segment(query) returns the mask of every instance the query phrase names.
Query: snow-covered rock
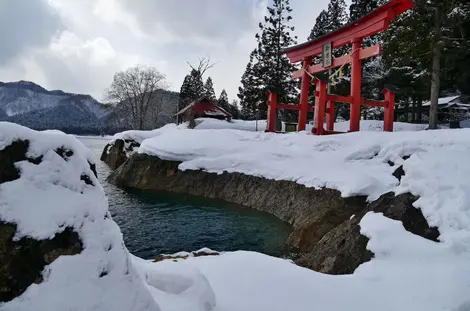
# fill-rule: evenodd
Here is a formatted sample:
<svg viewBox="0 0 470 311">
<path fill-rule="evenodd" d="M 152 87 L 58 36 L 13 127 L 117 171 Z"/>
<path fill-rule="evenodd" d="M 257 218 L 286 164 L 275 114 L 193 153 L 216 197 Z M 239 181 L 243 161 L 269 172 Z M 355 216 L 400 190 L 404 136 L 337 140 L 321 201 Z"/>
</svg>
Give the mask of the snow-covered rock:
<svg viewBox="0 0 470 311">
<path fill-rule="evenodd" d="M 160 310 L 135 268 L 129 253 L 124 245 L 120 230 L 109 214 L 107 207 L 107 199 L 93 171 L 93 155 L 75 137 L 56 132 L 38 132 L 10 123 L 0 122 L 0 224 L 9 228 L 7 243 L 0 243 L 0 273 L 2 277 L 0 281 L 0 307 L 1 311 L 12 310 Z M 15 262 L 9 261 L 9 257 L 15 257 Z M 17 275 L 22 278 L 6 278 Z"/>
<path fill-rule="evenodd" d="M 114 169 L 118 167 L 135 152 L 144 140 L 159 136 L 167 131 L 176 130 L 183 130 L 188 129 L 188 123 L 184 123 L 180 125 L 170 124 L 158 129 L 150 131 L 143 131 L 131 130 L 119 133 L 113 136 L 108 145 L 104 148 L 101 159 Z M 267 120 L 250 121 L 236 120 L 227 121 L 209 118 L 196 119 L 196 130 L 219 130 L 226 129 L 247 131 L 254 132 L 264 132 L 267 125 Z M 426 129 L 426 125 L 418 124 L 413 124 L 396 122 L 394 131 L 420 131 Z M 367 121 L 361 121 L 361 131 L 383 131 L 383 121 Z M 349 122 L 339 122 L 335 124 L 335 131 L 346 132 L 349 130 Z M 312 125 L 307 125 L 307 131 L 312 131 Z M 285 128 L 284 122 L 282 127 Z"/>
</svg>

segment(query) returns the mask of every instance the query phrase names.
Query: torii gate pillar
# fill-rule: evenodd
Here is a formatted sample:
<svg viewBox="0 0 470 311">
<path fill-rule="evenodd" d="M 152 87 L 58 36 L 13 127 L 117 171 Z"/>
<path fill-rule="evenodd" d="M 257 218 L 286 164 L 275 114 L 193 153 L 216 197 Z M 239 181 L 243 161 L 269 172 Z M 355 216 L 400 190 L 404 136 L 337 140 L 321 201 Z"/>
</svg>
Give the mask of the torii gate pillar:
<svg viewBox="0 0 470 311">
<path fill-rule="evenodd" d="M 362 48 L 363 39 L 354 39 L 352 43 L 352 48 L 351 63 L 352 67 L 351 78 L 351 92 L 352 102 L 350 108 L 350 132 L 360 131 L 360 118 L 361 98 L 362 76 L 362 63 L 360 57 L 360 52 Z"/>
<path fill-rule="evenodd" d="M 302 78 L 300 104 L 294 105 L 277 103 L 276 98 L 271 95 L 268 103 L 270 110 L 270 119 L 274 117 L 276 109 L 299 110 L 299 121 L 298 130 L 302 131 L 306 129 L 307 113 L 312 111 L 315 113 L 313 133 L 317 135 L 334 134 L 335 102 L 350 104 L 350 132 L 360 131 L 361 105 L 380 107 L 385 109 L 384 131 L 393 131 L 395 94 L 390 91 L 385 92 L 385 101 L 364 100 L 361 95 L 362 79 L 362 60 L 380 55 L 382 50 L 380 45 L 364 48 L 362 47 L 363 39 L 384 31 L 388 29 L 391 22 L 399 15 L 411 9 L 415 6 L 412 0 L 391 0 L 386 4 L 357 21 L 347 25 L 340 29 L 312 41 L 288 48 L 283 51 L 293 64 L 302 62 L 302 69 L 293 74 L 293 78 Z M 315 108 L 308 106 L 309 90 L 312 78 L 315 74 L 340 67 L 350 63 L 352 67 L 350 96 L 340 96 L 326 93 L 325 81 L 314 80 L 316 85 L 315 97 Z M 331 57 L 333 50 L 344 46 L 352 43 L 351 54 L 336 58 Z M 317 64 L 311 64 L 313 57 L 317 57 L 323 53 L 323 63 Z M 266 131 L 273 131 L 272 120 L 269 120 Z M 325 113 L 327 114 L 326 123 L 326 130 L 324 129 Z"/>
</svg>

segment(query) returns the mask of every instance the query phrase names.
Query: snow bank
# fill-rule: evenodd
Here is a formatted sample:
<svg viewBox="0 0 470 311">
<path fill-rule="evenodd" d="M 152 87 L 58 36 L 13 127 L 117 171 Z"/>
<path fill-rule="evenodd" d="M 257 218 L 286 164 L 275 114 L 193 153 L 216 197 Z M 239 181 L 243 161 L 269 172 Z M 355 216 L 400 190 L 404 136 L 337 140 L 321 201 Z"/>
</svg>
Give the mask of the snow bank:
<svg viewBox="0 0 470 311">
<path fill-rule="evenodd" d="M 441 234 L 439 244 L 414 235 L 404 229 L 403 225 L 380 214 L 369 213 L 361 221 L 361 233 L 370 239 L 367 247 L 376 255 L 372 261 L 360 266 L 352 276 L 327 276 L 297 267 L 284 260 L 246 252 L 227 253 L 215 257 L 189 258 L 186 262 L 200 269 L 214 289 L 219 310 L 309 310 L 313 309 L 324 310 L 443 310 L 456 311 L 470 310 L 470 163 L 467 158 L 470 153 L 470 130 L 416 131 L 389 133 L 371 131 L 332 136 L 316 137 L 302 132 L 283 135 L 231 130 L 168 131 L 163 135 L 144 141 L 138 152 L 182 162 L 180 170 L 204 170 L 215 173 L 236 172 L 279 180 L 295 181 L 308 187 L 338 189 L 344 196 L 367 195 L 371 201 L 388 192 L 394 191 L 398 194 L 408 192 L 420 197 L 414 205 L 421 209 L 431 226 L 437 226 Z M 400 182 L 391 174 L 402 165 L 405 173 Z M 412 156 L 405 161 L 404 156 Z"/>
<path fill-rule="evenodd" d="M 185 268 L 189 265 L 199 269 L 211 284 L 217 298 L 217 310 L 230 311 L 254 311 L 265 310 L 276 311 L 295 310 L 304 311 L 313 310 L 336 311 L 342 310 L 361 311 L 387 311 L 408 310 L 459 311 L 467 310 L 470 305 L 470 298 L 468 294 L 470 287 L 470 267 L 466 258 L 450 252 L 446 246 L 423 239 L 405 231 L 400 223 L 386 218 L 379 214 L 369 214 L 363 220 L 362 225 L 366 234 L 372 237 L 368 247 L 376 252 L 376 259 L 361 266 L 354 275 L 340 276 L 325 275 L 294 265 L 290 261 L 271 257 L 257 253 L 243 252 L 226 253 L 220 256 L 191 258 L 171 264 Z M 155 263 L 153 268 L 161 270 L 160 263 Z"/>
<path fill-rule="evenodd" d="M 142 278 L 146 283 L 155 300 L 159 302 L 162 310 L 174 311 L 208 311 L 213 309 L 216 304 L 216 297 L 209 283 L 204 275 L 196 267 L 175 261 L 165 261 L 161 262 L 157 265 L 149 261 L 133 256 L 133 262 L 140 274 Z"/>
<path fill-rule="evenodd" d="M 111 141 L 111 145 L 115 140 L 119 139 L 126 140 L 132 140 L 138 143 L 140 143 L 145 139 L 154 137 L 159 135 L 169 130 L 177 128 L 176 124 L 168 124 L 160 128 L 150 131 L 143 131 L 131 130 L 118 133 L 114 135 Z"/>
<path fill-rule="evenodd" d="M 269 179 L 294 181 L 309 187 L 338 189 L 344 196 L 367 195 L 372 199 L 378 198 L 381 194 L 391 191 L 398 185 L 398 180 L 391 174 L 403 163 L 402 156 L 420 153 L 427 157 L 443 147 L 454 148 L 469 148 L 468 132 L 443 131 L 437 132 L 411 132 L 401 133 L 365 132 L 331 136 L 317 137 L 303 133 L 296 133 L 283 135 L 230 130 L 181 130 L 167 132 L 163 135 L 146 140 L 142 144 L 138 152 L 157 156 L 163 159 L 183 161 L 179 168 L 195 170 L 203 169 L 209 172 L 221 173 L 225 171 L 265 177 Z M 392 167 L 388 164 L 389 160 L 397 164 Z"/>
<path fill-rule="evenodd" d="M 107 210 L 107 200 L 101 186 L 91 170 L 89 163 L 93 163 L 93 155 L 73 136 L 55 132 L 36 132 L 15 124 L 0 122 L 0 151 L 16 140 L 29 140 L 30 144 L 27 156 L 34 158 L 42 156 L 42 162 L 36 165 L 27 161 L 21 161 L 14 164 L 21 170 L 21 178 L 0 184 L 0 220 L 18 225 L 15 240 L 28 237 L 38 240 L 49 239 L 69 227 L 77 232 L 83 244 L 83 250 L 80 254 L 72 256 L 61 256 L 46 267 L 43 273 L 43 281 L 39 284 L 33 284 L 20 296 L 9 302 L 0 305 L 1 310 L 135 310 L 160 310 L 134 268 L 128 252 L 123 243 L 121 232 Z M 74 153 L 64 158 L 54 151 L 61 147 Z M 81 180 L 84 175 L 88 176 L 91 185 Z"/>
</svg>

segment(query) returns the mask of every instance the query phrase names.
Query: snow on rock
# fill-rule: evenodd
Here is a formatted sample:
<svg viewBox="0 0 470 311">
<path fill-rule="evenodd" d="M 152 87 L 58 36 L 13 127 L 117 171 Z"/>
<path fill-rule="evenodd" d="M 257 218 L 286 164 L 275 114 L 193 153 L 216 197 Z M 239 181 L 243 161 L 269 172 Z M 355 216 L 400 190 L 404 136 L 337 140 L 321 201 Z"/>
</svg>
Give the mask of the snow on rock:
<svg viewBox="0 0 470 311">
<path fill-rule="evenodd" d="M 159 135 L 169 130 L 177 128 L 176 124 L 168 124 L 158 129 L 157 129 L 149 131 L 145 131 L 131 130 L 118 133 L 114 135 L 111 141 L 111 143 L 117 139 L 121 139 L 125 141 L 127 140 L 131 140 L 140 144 L 144 139 L 151 138 Z"/>
<path fill-rule="evenodd" d="M 81 243 L 81 252 L 72 256 L 60 256 L 44 267 L 41 277 L 42 281 L 32 282 L 21 295 L 0 305 L 1 311 L 43 310 L 160 310 L 132 263 L 131 257 L 123 243 L 121 232 L 116 223 L 112 220 L 107 208 L 107 199 L 93 171 L 93 155 L 73 136 L 55 132 L 38 132 L 10 123 L 0 122 L 0 151 L 4 157 L 0 166 L 8 175 L 0 181 L 0 224 L 13 224 L 16 231 L 11 242 L 16 244 L 15 252 L 21 252 L 26 245 L 33 245 L 35 241 L 51 239 L 68 230 L 77 234 Z M 37 259 L 27 256 L 14 263 L 17 270 L 29 273 L 38 266 L 29 265 L 30 261 Z M 23 154 L 14 154 L 12 149 L 26 146 Z M 2 276 L 12 271 L 0 268 Z M 5 256 L 0 256 L 0 264 L 4 264 Z M 5 255 L 15 255 L 7 249 Z M 41 265 L 41 257 L 35 264 Z M 1 283 L 7 281 L 2 277 Z"/>
<path fill-rule="evenodd" d="M 423 131 L 402 133 L 364 132 L 332 136 L 315 137 L 306 133 L 294 133 L 284 135 L 231 130 L 180 130 L 169 131 L 162 135 L 144 141 L 139 149 L 139 153 L 154 155 L 166 160 L 182 161 L 180 169 L 202 170 L 219 173 L 226 171 L 264 177 L 269 179 L 295 181 L 308 187 L 337 189 L 342 192 L 343 196 L 367 195 L 374 199 L 387 192 L 391 191 L 398 185 L 398 181 L 392 174 L 403 162 L 401 157 L 419 152 L 429 156 L 434 150 L 445 146 L 452 148 L 455 143 L 461 142 L 465 148 L 469 148 L 468 132 L 447 131 L 432 133 Z M 396 163 L 392 168 L 388 163 L 389 161 Z"/>
</svg>

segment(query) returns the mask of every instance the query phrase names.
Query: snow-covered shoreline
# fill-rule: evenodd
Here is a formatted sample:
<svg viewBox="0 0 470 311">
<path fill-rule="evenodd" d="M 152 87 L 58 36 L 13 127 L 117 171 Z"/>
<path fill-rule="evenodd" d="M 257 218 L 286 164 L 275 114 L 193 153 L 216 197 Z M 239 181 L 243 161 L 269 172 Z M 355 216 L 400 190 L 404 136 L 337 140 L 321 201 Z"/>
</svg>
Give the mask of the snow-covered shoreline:
<svg viewBox="0 0 470 311">
<path fill-rule="evenodd" d="M 0 221 L 17 224 L 14 242 L 26 236 L 38 240 L 51 238 L 69 227 L 77 232 L 83 244 L 81 253 L 70 256 L 61 256 L 44 268 L 42 283 L 30 285 L 19 297 L 0 305 L 0 310 L 163 310 L 270 311 L 299 310 L 409 310 L 461 311 L 470 309 L 470 164 L 467 159 L 470 152 L 470 130 L 455 130 L 385 133 L 367 132 L 325 137 L 316 137 L 302 133 L 280 135 L 231 129 L 169 130 L 142 142 L 139 152 L 182 162 L 180 169 L 237 172 L 280 180 L 289 180 L 312 187 L 326 187 L 340 190 L 345 196 L 363 194 L 373 200 L 383 192 L 412 193 L 420 198 L 414 203 L 425 215 L 430 225 L 439 227 L 439 244 L 405 231 L 402 223 L 388 218 L 382 214 L 369 212 L 360 221 L 361 233 L 369 239 L 367 247 L 376 257 L 361 266 L 352 275 L 338 276 L 324 275 L 295 265 L 291 261 L 243 251 L 223 253 L 218 256 L 196 257 L 188 256 L 187 260 L 175 259 L 154 263 L 137 258 L 129 254 L 123 243 L 121 231 L 109 215 L 107 199 L 92 170 L 93 156 L 75 137 L 58 132 L 38 132 L 13 124 L 0 122 L 0 154 L 16 141 L 28 141 L 26 159 L 12 161 L 20 176 L 0 182 Z M 405 173 L 400 182 L 391 174 L 401 165 Z"/>
</svg>

